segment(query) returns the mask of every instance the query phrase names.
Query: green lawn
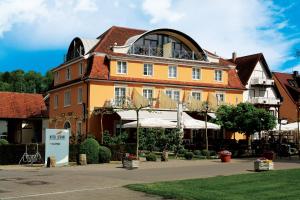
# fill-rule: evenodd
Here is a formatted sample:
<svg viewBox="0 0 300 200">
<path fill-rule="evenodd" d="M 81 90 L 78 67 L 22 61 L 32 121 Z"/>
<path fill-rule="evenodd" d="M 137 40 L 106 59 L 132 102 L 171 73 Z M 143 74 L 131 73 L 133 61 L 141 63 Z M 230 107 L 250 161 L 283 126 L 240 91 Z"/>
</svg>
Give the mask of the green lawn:
<svg viewBox="0 0 300 200">
<path fill-rule="evenodd" d="M 294 169 L 292 170 L 281 170 L 255 173 L 238 175 L 213 177 L 211 178 L 186 180 L 167 182 L 162 182 L 147 184 L 134 184 L 126 186 L 128 188 L 134 190 L 162 196 L 166 198 L 185 199 L 218 200 L 285 200 L 289 199 L 300 200 L 300 169 Z"/>
</svg>

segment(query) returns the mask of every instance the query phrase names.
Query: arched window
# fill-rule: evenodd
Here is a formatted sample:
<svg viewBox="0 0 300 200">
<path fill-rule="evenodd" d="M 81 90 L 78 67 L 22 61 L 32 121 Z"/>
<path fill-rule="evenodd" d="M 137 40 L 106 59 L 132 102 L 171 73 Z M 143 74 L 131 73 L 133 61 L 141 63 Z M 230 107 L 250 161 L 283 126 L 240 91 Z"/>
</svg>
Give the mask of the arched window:
<svg viewBox="0 0 300 200">
<path fill-rule="evenodd" d="M 66 121 L 64 124 L 64 129 L 71 129 L 71 126 L 70 122 Z"/>
</svg>

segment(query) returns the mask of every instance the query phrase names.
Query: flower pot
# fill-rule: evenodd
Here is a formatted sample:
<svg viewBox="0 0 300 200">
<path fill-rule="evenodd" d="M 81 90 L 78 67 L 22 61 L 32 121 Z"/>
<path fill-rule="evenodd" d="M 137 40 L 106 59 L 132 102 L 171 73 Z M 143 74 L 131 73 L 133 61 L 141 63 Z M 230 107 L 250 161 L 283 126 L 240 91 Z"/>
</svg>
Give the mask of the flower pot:
<svg viewBox="0 0 300 200">
<path fill-rule="evenodd" d="M 231 160 L 231 155 L 220 155 L 220 158 L 222 162 L 230 162 Z"/>
<path fill-rule="evenodd" d="M 139 167 L 139 160 L 124 160 L 123 163 L 123 167 L 127 169 L 135 169 Z"/>
</svg>

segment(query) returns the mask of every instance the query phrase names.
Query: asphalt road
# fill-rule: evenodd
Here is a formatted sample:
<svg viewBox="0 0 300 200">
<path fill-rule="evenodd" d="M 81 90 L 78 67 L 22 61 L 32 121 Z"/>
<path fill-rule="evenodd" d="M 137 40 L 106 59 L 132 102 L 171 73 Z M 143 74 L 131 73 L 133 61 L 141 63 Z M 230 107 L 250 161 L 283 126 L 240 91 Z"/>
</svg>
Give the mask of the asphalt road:
<svg viewBox="0 0 300 200">
<path fill-rule="evenodd" d="M 71 199 L 125 199 L 160 199 L 159 197 L 147 195 L 143 193 L 131 191 L 122 186 L 133 183 L 139 183 L 165 181 L 182 179 L 199 178 L 223 175 L 227 175 L 243 173 L 253 173 L 253 159 L 245 159 L 243 160 L 234 160 L 229 163 L 222 163 L 218 160 L 203 160 L 195 161 L 173 160 L 164 163 L 158 162 L 142 162 L 140 168 L 135 170 L 128 170 L 121 168 L 121 163 L 81 166 L 75 166 L 56 168 L 30 167 L 18 166 L 0 166 L 0 199 L 42 199 L 44 200 L 53 199 L 57 200 L 62 199 L 66 200 Z M 287 160 L 275 162 L 275 169 L 281 169 L 300 168 L 300 163 L 297 158 L 296 160 Z"/>
</svg>

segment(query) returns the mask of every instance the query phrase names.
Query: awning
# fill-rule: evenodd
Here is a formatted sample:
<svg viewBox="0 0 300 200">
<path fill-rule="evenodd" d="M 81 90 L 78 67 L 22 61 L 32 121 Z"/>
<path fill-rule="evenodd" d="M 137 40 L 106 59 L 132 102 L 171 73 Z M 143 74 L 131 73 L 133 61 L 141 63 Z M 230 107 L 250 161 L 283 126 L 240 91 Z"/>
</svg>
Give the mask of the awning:
<svg viewBox="0 0 300 200">
<path fill-rule="evenodd" d="M 177 122 L 177 111 L 152 111 L 142 110 L 140 111 L 139 112 L 139 119 L 156 118 L 169 121 L 176 122 Z M 136 120 L 136 111 L 132 110 L 119 110 L 121 111 L 117 111 L 117 113 L 120 117 L 122 120 L 126 120 L 131 121 Z M 183 112 L 182 115 L 183 119 L 193 119 L 192 117 L 187 114 L 188 113 Z"/>
<path fill-rule="evenodd" d="M 207 115 L 214 119 L 216 118 L 216 117 L 215 113 L 208 113 Z"/>
<path fill-rule="evenodd" d="M 143 128 L 175 128 L 177 127 L 177 123 L 161 119 L 157 118 L 144 118 L 139 120 L 139 126 Z M 136 128 L 137 126 L 137 121 L 132 121 L 134 122 L 130 122 L 123 125 L 123 128 Z"/>
<path fill-rule="evenodd" d="M 193 119 L 188 119 L 190 120 L 183 120 L 183 125 L 184 129 L 205 129 L 205 121 Z M 208 122 L 207 123 L 207 129 L 211 129 L 218 130 L 220 129 L 220 126 L 216 124 Z"/>
<path fill-rule="evenodd" d="M 152 111 L 150 112 L 146 110 L 143 110 L 139 111 L 139 117 L 140 123 L 144 124 L 145 125 L 140 127 L 145 127 L 147 122 L 149 125 L 152 121 L 146 119 L 154 119 L 153 121 L 154 124 L 152 125 L 153 129 L 155 127 L 168 128 L 161 126 L 157 126 L 158 123 L 155 123 L 155 119 L 157 119 L 156 122 L 160 120 L 162 120 L 166 122 L 177 122 L 177 111 Z M 182 124 L 184 129 L 205 129 L 205 121 L 197 120 L 193 118 L 189 115 L 183 111 L 182 116 Z M 116 112 L 121 118 L 122 120 L 135 121 L 126 124 L 122 127 L 130 128 L 128 126 L 132 127 L 136 127 L 136 111 L 132 110 L 122 110 Z M 220 126 L 216 124 L 208 122 L 207 123 L 207 128 L 210 129 L 219 130 Z"/>
</svg>

